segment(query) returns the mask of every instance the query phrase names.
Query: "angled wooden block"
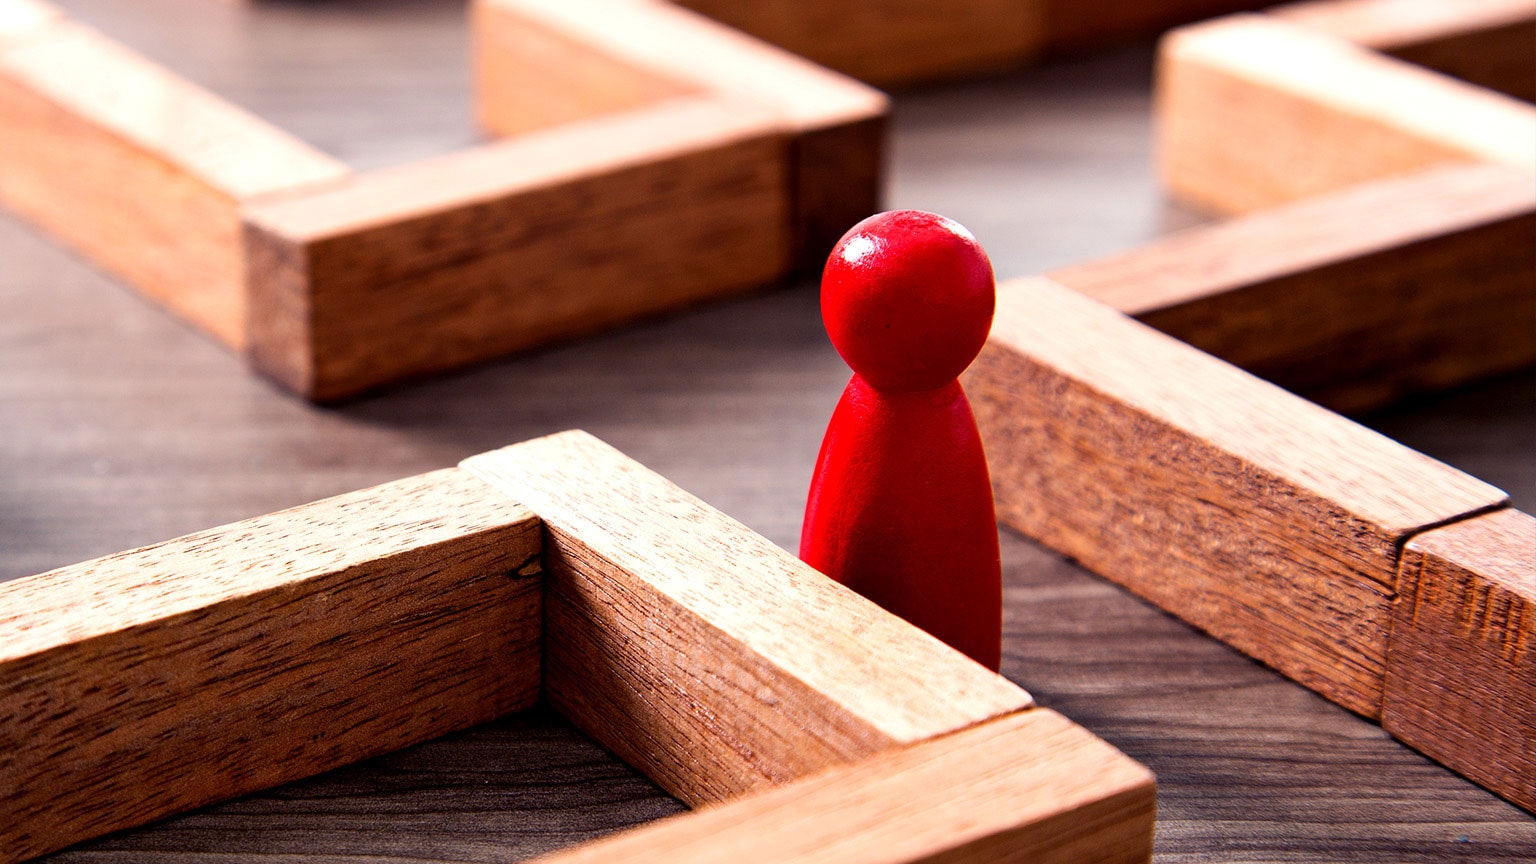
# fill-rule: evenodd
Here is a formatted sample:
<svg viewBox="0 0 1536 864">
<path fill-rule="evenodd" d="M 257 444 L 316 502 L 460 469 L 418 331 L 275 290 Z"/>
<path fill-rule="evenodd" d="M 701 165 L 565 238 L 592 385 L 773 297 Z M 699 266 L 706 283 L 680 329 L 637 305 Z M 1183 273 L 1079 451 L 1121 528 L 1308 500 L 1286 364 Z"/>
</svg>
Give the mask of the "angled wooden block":
<svg viewBox="0 0 1536 864">
<path fill-rule="evenodd" d="M 1029 694 L 852 592 L 585 433 L 564 433 L 471 458 L 461 465 L 538 513 L 546 527 L 545 695 L 549 702 L 594 738 L 689 804 L 705 804 L 961 728 L 1031 705 Z M 934 682 L 943 682 L 943 698 L 935 698 Z"/>
<path fill-rule="evenodd" d="M 34 0 L 0 0 L 0 201 L 64 238 L 89 257 L 247 356 L 260 371 L 313 400 L 334 400 L 409 378 L 580 335 L 675 307 L 772 283 L 822 255 L 847 225 L 878 209 L 886 98 L 878 92 L 673 6 L 648 0 L 480 0 L 474 11 L 481 118 L 499 133 L 518 137 L 433 160 L 362 176 Z"/>
<path fill-rule="evenodd" d="M 1269 14 L 1438 71 L 1474 84 L 1494 89 L 1526 101 L 1536 101 L 1536 0 L 1312 0 L 1268 9 Z"/>
<path fill-rule="evenodd" d="M 754 105 L 776 118 L 789 141 L 787 177 L 797 263 L 818 268 L 831 247 L 848 226 L 878 210 L 883 176 L 883 137 L 890 101 L 878 91 L 668 2 L 657 0 L 479 0 L 472 6 L 478 113 L 481 124 L 495 134 L 509 135 L 656 100 L 706 93 Z M 614 81 L 620 78 L 637 83 L 628 88 Z"/>
<path fill-rule="evenodd" d="M 1504 510 L 1419 534 L 1405 546 L 1389 648 L 1382 725 L 1396 737 L 1526 809 L 1536 812 L 1536 518 L 1514 510 Z"/>
<path fill-rule="evenodd" d="M 474 477 L 452 468 L 0 585 L 0 854 L 0 861 L 18 861 L 92 837 L 374 756 L 533 705 L 539 695 L 541 610 L 539 525 L 529 510 L 489 494 Z"/>
<path fill-rule="evenodd" d="M 1411 393 L 1435 390 L 1536 362 L 1536 188 L 1536 184 L 1516 169 L 1487 164 L 1445 167 L 1369 183 L 1176 234 L 1124 254 L 1055 271 L 1047 276 L 1269 381 L 1336 410 L 1357 411 L 1379 406 Z"/>
<path fill-rule="evenodd" d="M 1449 162 L 1488 161 L 1510 165 L 1536 177 L 1536 107 L 1286 21 L 1266 16 L 1239 15 L 1185 28 L 1167 36 L 1161 49 L 1157 93 L 1159 171 L 1172 193 L 1220 213 L 1239 213 L 1319 194 L 1369 180 L 1405 174 Z"/>
<path fill-rule="evenodd" d="M 782 864 L 901 864 L 938 861 L 1131 862 L 1149 860 L 1156 792 L 1150 773 L 1058 714 L 1042 709 L 1016 713 L 767 791 L 540 859 L 543 864 L 586 864 L 590 862 L 725 864 L 764 860 L 766 849 Z"/>
<path fill-rule="evenodd" d="M 250 357 L 257 368 L 312 400 L 332 400 L 396 381 L 579 335 L 659 311 L 768 283 L 788 270 L 791 254 L 784 139 L 774 118 L 744 106 L 704 95 L 533 133 L 450 156 L 366 175 L 346 185 L 245 208 L 252 298 Z"/>
<path fill-rule="evenodd" d="M 729 849 L 739 862 L 803 861 L 832 830 L 831 860 L 919 861 L 949 854 L 1029 854 L 1048 861 L 1148 861 L 1154 792 L 1150 773 L 1070 721 L 1032 708 L 1029 694 L 835 583 L 588 435 L 565 433 L 466 460 L 465 468 L 437 472 L 0 586 L 0 788 L 21 791 L 0 798 L 0 861 L 8 864 L 91 837 L 376 754 L 526 706 L 542 693 L 653 779 L 695 803 L 825 773 L 783 793 L 682 817 L 613 848 L 648 848 L 658 835 L 680 854 Z M 764 844 L 765 831 L 795 842 Z"/>
<path fill-rule="evenodd" d="M 1418 530 L 1504 504 L 1504 493 L 1151 329 L 1046 278 L 1004 283 L 989 344 L 965 377 L 991 465 L 1000 520 L 1354 711 L 1378 717 L 1399 545 Z"/>
</svg>

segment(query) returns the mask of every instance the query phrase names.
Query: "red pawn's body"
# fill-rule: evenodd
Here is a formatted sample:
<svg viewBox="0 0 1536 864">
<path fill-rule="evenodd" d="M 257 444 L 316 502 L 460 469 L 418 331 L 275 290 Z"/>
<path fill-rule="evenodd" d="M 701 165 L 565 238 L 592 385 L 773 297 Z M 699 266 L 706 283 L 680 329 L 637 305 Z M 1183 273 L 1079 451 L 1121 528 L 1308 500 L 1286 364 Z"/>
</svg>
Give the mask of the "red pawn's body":
<svg viewBox="0 0 1536 864">
<path fill-rule="evenodd" d="M 990 264 L 971 236 L 950 220 L 913 211 L 880 214 L 855 226 L 832 253 L 823 282 L 822 304 L 829 335 L 855 372 L 831 419 L 813 476 L 801 541 L 801 556 L 806 562 L 994 670 L 1000 665 L 1001 585 L 997 529 L 986 462 L 970 407 L 956 377 L 979 351 L 990 325 L 994 294 Z"/>
</svg>

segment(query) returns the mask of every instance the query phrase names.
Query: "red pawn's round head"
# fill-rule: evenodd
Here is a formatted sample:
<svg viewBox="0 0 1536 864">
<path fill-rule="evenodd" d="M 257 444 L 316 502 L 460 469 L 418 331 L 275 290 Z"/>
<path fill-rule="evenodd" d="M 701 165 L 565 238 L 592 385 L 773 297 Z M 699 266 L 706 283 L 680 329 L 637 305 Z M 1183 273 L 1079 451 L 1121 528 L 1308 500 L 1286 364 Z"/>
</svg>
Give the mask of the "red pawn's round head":
<svg viewBox="0 0 1536 864">
<path fill-rule="evenodd" d="M 954 380 L 980 352 L 989 331 L 996 301 L 991 262 L 970 232 L 951 219 L 918 210 L 882 212 L 858 223 L 843 236 L 829 256 L 821 287 L 821 311 L 831 342 L 853 371 L 877 389 L 902 391 L 925 390 L 944 386 Z"/>
</svg>

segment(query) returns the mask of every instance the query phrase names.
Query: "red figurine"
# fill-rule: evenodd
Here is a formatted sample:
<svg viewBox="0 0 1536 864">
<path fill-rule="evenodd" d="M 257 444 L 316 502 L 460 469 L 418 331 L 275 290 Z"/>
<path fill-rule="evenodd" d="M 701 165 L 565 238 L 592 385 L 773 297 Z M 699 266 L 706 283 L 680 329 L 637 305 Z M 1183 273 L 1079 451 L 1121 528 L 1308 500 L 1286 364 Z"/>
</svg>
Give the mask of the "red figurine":
<svg viewBox="0 0 1536 864">
<path fill-rule="evenodd" d="M 994 670 L 1000 666 L 1001 584 L 999 545 L 989 476 L 975 420 L 957 377 L 979 353 L 989 331 L 995 304 L 993 273 L 987 256 L 966 228 L 942 216 L 919 211 L 891 211 L 867 218 L 847 232 L 831 253 L 822 279 L 821 302 L 824 323 L 834 346 L 854 372 L 827 427 L 810 489 L 799 555 L 804 561 Z"/>
</svg>

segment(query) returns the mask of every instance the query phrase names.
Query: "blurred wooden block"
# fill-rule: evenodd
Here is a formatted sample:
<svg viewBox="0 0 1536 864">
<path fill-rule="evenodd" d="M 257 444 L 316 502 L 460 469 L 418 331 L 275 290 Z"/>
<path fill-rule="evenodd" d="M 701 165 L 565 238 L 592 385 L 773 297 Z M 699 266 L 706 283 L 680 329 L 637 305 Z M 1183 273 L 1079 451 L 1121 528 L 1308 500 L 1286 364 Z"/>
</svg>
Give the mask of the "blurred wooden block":
<svg viewBox="0 0 1536 864">
<path fill-rule="evenodd" d="M 347 177 L 347 168 L 295 139 L 83 27 L 54 16 L 14 40 L 0 42 L 0 201 L 63 239 L 146 294 L 238 350 L 245 342 L 245 299 L 239 211 L 241 201 Z M 17 15 L 12 0 L 0 1 L 0 20 Z"/>
<path fill-rule="evenodd" d="M 1516 167 L 1536 178 L 1536 106 L 1386 56 L 1322 32 L 1272 17 L 1239 15 L 1181 29 L 1164 39 L 1157 90 L 1159 169 L 1172 193 L 1219 213 L 1241 213 L 1450 162 L 1489 161 Z"/>
<path fill-rule="evenodd" d="M 1383 726 L 1398 738 L 1530 811 L 1536 811 L 1536 518 L 1514 510 L 1505 510 L 1419 534 L 1405 546 L 1389 648 Z"/>
<path fill-rule="evenodd" d="M 787 181 L 797 263 L 818 271 L 828 251 L 850 225 L 878 210 L 883 176 L 883 141 L 889 99 L 877 91 L 709 19 L 660 0 L 479 0 L 472 6 L 478 116 L 483 126 L 496 135 L 514 135 L 556 123 L 693 94 L 712 94 L 727 101 L 746 103 L 772 116 L 788 141 Z M 618 78 L 637 83 L 626 87 Z"/>
<path fill-rule="evenodd" d="M 874 90 L 671 6 L 646 0 L 479 0 L 474 16 L 481 117 L 512 139 L 437 159 L 362 176 L 34 0 L 0 0 L 0 199 L 156 300 L 251 357 L 255 368 L 311 400 L 336 400 L 391 383 L 584 334 L 683 305 L 772 283 L 821 256 L 847 225 L 878 209 L 886 98 Z M 660 73 L 633 57 L 638 36 L 664 36 Z"/>
<path fill-rule="evenodd" d="M 966 861 L 1135 862 L 1149 860 L 1155 790 L 1150 773 L 1056 713 L 1042 709 L 1020 712 L 732 802 L 686 817 L 669 819 L 542 859 L 540 864 L 585 864 L 599 862 L 725 864 L 770 859 L 783 864 Z"/>
<path fill-rule="evenodd" d="M 526 508 L 483 494 L 483 484 L 457 468 L 401 481 L 0 585 L 0 786 L 0 861 L 16 862 L 92 837 L 362 760 L 528 707 L 539 698 L 541 612 L 539 523 Z"/>
<path fill-rule="evenodd" d="M 1528 102 L 1536 100 L 1536 0 L 1315 0 L 1268 9 L 1269 14 L 1432 69 L 1473 84 L 1494 89 Z"/>
<path fill-rule="evenodd" d="M 542 694 L 580 726 L 686 801 L 727 803 L 607 841 L 618 846 L 729 849 L 735 862 L 781 861 L 914 862 L 984 850 L 1027 852 L 1045 861 L 1138 862 L 1150 860 L 1155 785 L 1147 770 L 1055 713 L 1033 709 L 1029 694 L 848 590 L 584 433 L 564 433 L 465 460 L 464 465 L 0 586 L 0 788 L 22 792 L 0 800 L 0 861 L 9 864 L 86 839 L 350 762 L 527 707 Z M 730 803 L 740 793 L 788 783 L 787 791 Z M 839 841 L 817 850 L 829 830 Z"/>
<path fill-rule="evenodd" d="M 1168 334 L 1334 410 L 1357 411 L 1383 405 L 1411 393 L 1432 391 L 1536 362 L 1536 184 L 1516 169 L 1487 164 L 1445 167 L 1361 185 L 1176 234 L 1124 254 L 1051 272 L 1049 278 L 1108 304 Z"/>
<path fill-rule="evenodd" d="M 998 311 L 989 343 L 965 377 L 990 462 L 1000 520 L 1354 711 L 1373 717 L 1379 715 L 1399 545 L 1422 529 L 1504 504 L 1504 493 L 1151 329 L 1048 279 L 1034 278 L 1000 285 Z"/>
<path fill-rule="evenodd" d="M 1021 65 L 1052 51 L 1093 46 L 1148 36 L 1175 25 L 1225 13 L 1264 6 L 1259 0 L 1163 0 L 1154 4 L 1132 0 L 957 0 L 941 3 L 906 0 L 833 0 L 824 3 L 805 0 L 762 0 L 756 3 L 727 0 L 678 0 L 681 4 L 821 64 L 878 86 L 897 87 L 938 79 L 993 72 Z"/>
</svg>

